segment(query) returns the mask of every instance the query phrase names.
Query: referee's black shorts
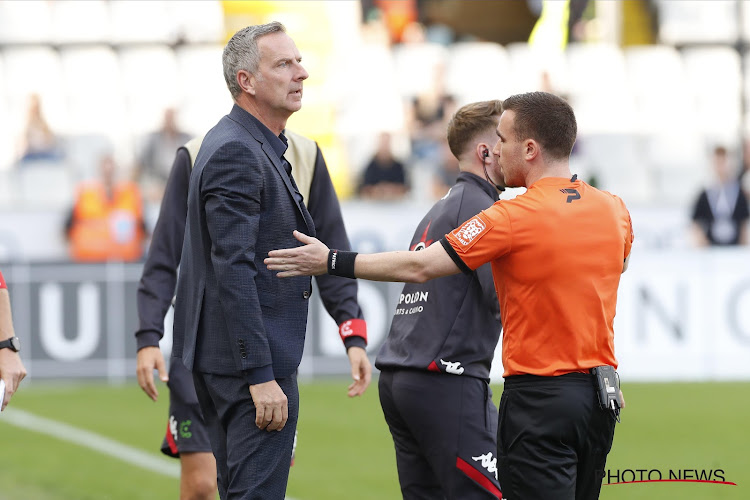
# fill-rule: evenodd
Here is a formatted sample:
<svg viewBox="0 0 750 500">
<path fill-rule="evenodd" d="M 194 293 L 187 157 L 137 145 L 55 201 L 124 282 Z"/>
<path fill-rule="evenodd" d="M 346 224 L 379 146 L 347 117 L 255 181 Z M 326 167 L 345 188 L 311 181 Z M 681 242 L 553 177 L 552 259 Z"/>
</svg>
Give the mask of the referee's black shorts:
<svg viewBox="0 0 750 500">
<path fill-rule="evenodd" d="M 614 434 L 615 422 L 612 412 L 600 409 L 594 387 L 593 376 L 585 373 L 572 373 L 555 377 L 542 377 L 531 375 L 510 376 L 506 378 L 499 410 L 498 433 L 498 473 L 504 496 L 512 500 L 568 500 L 597 499 L 600 491 L 607 455 L 611 448 Z"/>
</svg>

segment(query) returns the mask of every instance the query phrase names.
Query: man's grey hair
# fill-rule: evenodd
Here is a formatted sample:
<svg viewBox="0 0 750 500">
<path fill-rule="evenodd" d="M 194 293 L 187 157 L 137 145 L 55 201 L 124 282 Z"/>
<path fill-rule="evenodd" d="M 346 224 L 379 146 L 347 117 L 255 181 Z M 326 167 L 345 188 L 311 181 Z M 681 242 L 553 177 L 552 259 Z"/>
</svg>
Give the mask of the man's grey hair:
<svg viewBox="0 0 750 500">
<path fill-rule="evenodd" d="M 237 81 L 237 71 L 244 70 L 254 75 L 257 71 L 260 61 L 260 56 L 257 42 L 260 37 L 277 32 L 286 32 L 285 27 L 279 22 L 275 21 L 267 24 L 249 26 L 235 33 L 224 48 L 222 57 L 224 78 L 234 100 L 243 92 Z"/>
</svg>

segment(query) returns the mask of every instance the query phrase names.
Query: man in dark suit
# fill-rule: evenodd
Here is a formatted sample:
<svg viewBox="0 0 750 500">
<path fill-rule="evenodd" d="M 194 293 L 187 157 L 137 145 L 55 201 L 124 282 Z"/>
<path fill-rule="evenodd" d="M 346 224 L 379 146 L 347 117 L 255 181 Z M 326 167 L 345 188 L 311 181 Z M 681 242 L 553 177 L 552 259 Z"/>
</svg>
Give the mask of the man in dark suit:
<svg viewBox="0 0 750 500">
<path fill-rule="evenodd" d="M 269 250 L 298 244 L 291 231 L 315 232 L 314 224 L 291 175 L 291 166 L 284 156 L 287 141 L 282 132 L 290 115 L 301 108 L 303 82 L 308 76 L 296 46 L 279 22 L 240 29 L 229 41 L 223 52 L 224 76 L 236 105 L 204 138 L 190 179 L 187 218 L 175 307 L 175 332 L 185 332 L 175 338 L 173 352 L 190 369 L 217 463 L 219 493 L 222 499 L 284 499 L 298 413 L 299 399 L 295 374 L 302 355 L 311 282 L 308 276 L 279 281 L 262 263 Z"/>
</svg>

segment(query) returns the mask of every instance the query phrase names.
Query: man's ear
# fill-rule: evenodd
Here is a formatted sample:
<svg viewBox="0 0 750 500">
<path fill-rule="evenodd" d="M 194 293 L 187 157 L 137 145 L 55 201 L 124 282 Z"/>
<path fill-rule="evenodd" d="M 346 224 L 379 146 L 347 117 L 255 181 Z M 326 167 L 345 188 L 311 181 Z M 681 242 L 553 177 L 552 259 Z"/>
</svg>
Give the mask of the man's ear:
<svg viewBox="0 0 750 500">
<path fill-rule="evenodd" d="M 239 85 L 243 90 L 251 95 L 255 96 L 256 92 L 256 84 L 257 80 L 252 74 L 245 70 L 239 70 L 236 75 L 237 81 Z"/>
<path fill-rule="evenodd" d="M 527 161 L 533 160 L 535 158 L 540 154 L 540 146 L 536 141 L 532 139 L 528 139 L 526 142 L 524 156 Z"/>
<path fill-rule="evenodd" d="M 475 148 L 475 151 L 481 163 L 483 164 L 487 163 L 487 159 L 489 158 L 490 154 L 490 150 L 489 146 L 485 143 L 478 143 Z"/>
</svg>

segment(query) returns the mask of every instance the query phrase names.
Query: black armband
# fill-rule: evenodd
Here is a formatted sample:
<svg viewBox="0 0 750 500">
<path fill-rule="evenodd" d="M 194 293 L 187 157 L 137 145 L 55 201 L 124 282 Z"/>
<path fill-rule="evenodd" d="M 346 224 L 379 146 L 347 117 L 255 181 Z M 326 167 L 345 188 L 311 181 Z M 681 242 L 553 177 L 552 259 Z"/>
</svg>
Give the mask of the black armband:
<svg viewBox="0 0 750 500">
<path fill-rule="evenodd" d="M 349 251 L 342 251 L 334 249 L 329 250 L 327 269 L 328 269 L 328 274 L 343 277 L 355 279 L 354 266 L 357 252 Z"/>
</svg>

